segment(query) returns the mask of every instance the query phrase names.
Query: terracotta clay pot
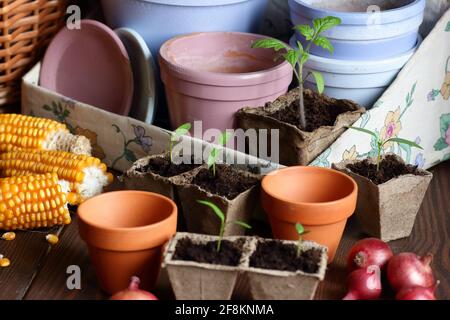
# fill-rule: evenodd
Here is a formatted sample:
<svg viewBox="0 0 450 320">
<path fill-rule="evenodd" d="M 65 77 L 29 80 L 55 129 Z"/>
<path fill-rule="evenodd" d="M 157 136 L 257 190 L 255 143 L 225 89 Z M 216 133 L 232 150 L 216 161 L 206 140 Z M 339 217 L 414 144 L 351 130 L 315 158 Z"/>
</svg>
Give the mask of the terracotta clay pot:
<svg viewBox="0 0 450 320">
<path fill-rule="evenodd" d="M 100 286 L 107 293 L 112 294 L 127 288 L 130 276 L 138 276 L 141 280 L 142 289 L 150 290 L 155 285 L 160 269 L 163 247 L 166 242 L 175 234 L 177 221 L 177 208 L 174 202 L 168 198 L 158 194 L 139 191 L 118 191 L 104 194 L 90 199 L 78 207 L 79 234 L 86 243 L 88 247 L 92 263 L 95 269 Z"/>
<path fill-rule="evenodd" d="M 337 171 L 325 168 L 296 166 L 278 170 L 266 176 L 262 182 L 262 205 L 269 217 L 274 237 L 278 239 L 297 240 L 298 236 L 295 226 L 296 223 L 301 223 L 309 233 L 303 236 L 304 240 L 311 240 L 328 247 L 330 263 L 333 259 L 343 233 L 347 219 L 355 212 L 358 189 L 356 182 L 350 177 Z"/>
</svg>

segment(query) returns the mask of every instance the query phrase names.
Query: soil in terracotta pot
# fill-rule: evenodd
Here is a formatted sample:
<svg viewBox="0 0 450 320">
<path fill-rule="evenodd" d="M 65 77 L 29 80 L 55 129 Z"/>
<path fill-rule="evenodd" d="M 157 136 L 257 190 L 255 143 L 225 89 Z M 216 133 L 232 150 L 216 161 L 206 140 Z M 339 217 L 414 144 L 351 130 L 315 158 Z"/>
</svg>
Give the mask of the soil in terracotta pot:
<svg viewBox="0 0 450 320">
<path fill-rule="evenodd" d="M 288 271 L 294 272 L 297 271 L 302 271 L 308 273 L 316 273 L 318 270 L 322 255 L 322 251 L 315 249 L 305 250 L 297 257 L 297 245 L 292 244 L 287 245 L 277 241 L 265 241 L 263 242 L 259 242 L 255 251 L 250 258 L 250 266 L 256 268 L 273 270 Z"/>
<path fill-rule="evenodd" d="M 221 248 L 219 252 L 217 252 L 217 241 L 213 241 L 205 243 L 199 244 L 194 243 L 190 238 L 183 238 L 178 241 L 173 258 L 174 260 L 191 261 L 195 261 L 195 262 L 229 266 L 237 266 L 239 263 L 241 258 L 244 241 L 238 240 L 234 242 L 224 240 L 221 244 Z"/>
<path fill-rule="evenodd" d="M 200 166 L 200 165 L 193 164 L 194 160 L 192 158 L 191 164 L 175 164 L 171 162 L 169 158 L 154 158 L 149 161 L 149 163 L 145 166 L 137 170 L 145 173 L 146 172 L 152 172 L 164 177 L 168 178 L 176 176 L 185 173 L 194 169 Z"/>
<path fill-rule="evenodd" d="M 192 183 L 211 193 L 224 197 L 230 200 L 232 200 L 259 182 L 256 178 L 245 176 L 242 172 L 235 169 L 230 166 L 222 165 L 216 166 L 216 176 L 213 175 L 212 170 L 206 169 L 201 170 L 193 179 Z"/>
<path fill-rule="evenodd" d="M 332 126 L 335 124 L 337 117 L 341 114 L 351 111 L 356 111 L 356 107 L 353 107 L 349 104 L 342 104 L 330 105 L 322 96 L 312 95 L 305 95 L 305 106 L 306 128 L 301 127 L 299 108 L 299 100 L 295 101 L 288 106 L 270 115 L 272 117 L 282 122 L 288 123 L 297 127 L 303 131 L 312 132 L 323 126 Z"/>
<path fill-rule="evenodd" d="M 347 165 L 347 168 L 354 173 L 367 178 L 373 182 L 378 185 L 400 176 L 409 174 L 418 175 L 423 175 L 418 170 L 417 166 L 407 165 L 402 162 L 396 157 L 392 155 L 388 155 L 381 161 L 379 170 L 377 172 L 376 164 L 372 163 L 368 159 L 356 163 Z"/>
</svg>

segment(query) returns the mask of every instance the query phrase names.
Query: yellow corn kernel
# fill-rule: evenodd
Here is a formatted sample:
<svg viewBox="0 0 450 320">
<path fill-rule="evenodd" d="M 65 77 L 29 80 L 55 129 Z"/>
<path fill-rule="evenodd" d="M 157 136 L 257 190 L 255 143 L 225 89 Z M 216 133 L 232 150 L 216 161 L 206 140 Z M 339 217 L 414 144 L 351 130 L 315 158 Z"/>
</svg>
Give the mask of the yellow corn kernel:
<svg viewBox="0 0 450 320">
<path fill-rule="evenodd" d="M 46 237 L 47 242 L 51 244 L 52 245 L 54 245 L 58 243 L 59 241 L 59 239 L 57 235 L 53 234 L 47 234 Z"/>
<path fill-rule="evenodd" d="M 2 268 L 10 266 L 10 261 L 9 259 L 4 257 L 4 256 L 0 254 L 0 267 L 2 267 Z"/>
<path fill-rule="evenodd" d="M 6 232 L 8 233 L 4 233 L 1 238 L 4 240 L 9 241 L 15 240 L 14 239 L 16 238 L 16 234 L 13 232 Z"/>
</svg>

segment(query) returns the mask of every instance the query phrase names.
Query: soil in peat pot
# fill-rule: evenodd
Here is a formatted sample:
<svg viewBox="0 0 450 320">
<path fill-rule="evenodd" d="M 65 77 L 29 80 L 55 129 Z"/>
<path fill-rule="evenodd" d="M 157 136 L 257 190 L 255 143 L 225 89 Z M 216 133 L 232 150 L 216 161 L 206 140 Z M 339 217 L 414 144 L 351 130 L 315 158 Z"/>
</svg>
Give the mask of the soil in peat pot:
<svg viewBox="0 0 450 320">
<path fill-rule="evenodd" d="M 409 174 L 418 175 L 424 175 L 419 172 L 417 166 L 404 164 L 396 157 L 392 155 L 387 155 L 380 163 L 380 167 L 378 171 L 377 170 L 376 164 L 372 163 L 367 159 L 353 164 L 348 164 L 346 167 L 354 173 L 367 178 L 377 185 L 382 184 L 392 179 L 396 178 L 400 176 Z"/>
<path fill-rule="evenodd" d="M 232 200 L 242 193 L 249 189 L 258 183 L 258 179 L 244 175 L 242 171 L 239 171 L 227 165 L 218 165 L 216 168 L 216 175 L 215 177 L 210 169 L 202 169 L 193 179 L 192 183 L 211 193 L 227 198 L 228 200 Z"/>
<path fill-rule="evenodd" d="M 224 239 L 221 244 L 221 248 L 219 252 L 217 252 L 217 241 L 212 241 L 205 243 L 198 244 L 193 242 L 190 238 L 184 238 L 179 240 L 176 246 L 175 252 L 173 256 L 173 260 L 192 261 L 200 263 L 204 263 L 228 266 L 237 266 L 239 263 L 242 255 L 242 251 L 244 240 L 239 240 L 232 242 Z"/>
<path fill-rule="evenodd" d="M 250 267 L 273 270 L 288 271 L 294 272 L 297 271 L 302 271 L 306 273 L 316 273 L 318 270 L 322 255 L 322 251 L 315 249 L 306 250 L 301 252 L 300 256 L 297 256 L 297 246 L 293 244 L 286 244 L 276 241 L 263 241 L 258 243 L 257 248 L 250 258 Z"/>
<path fill-rule="evenodd" d="M 159 158 L 154 158 L 150 160 L 148 164 L 139 169 L 138 170 L 144 173 L 148 172 L 152 172 L 161 176 L 168 178 L 183 174 L 196 168 L 201 165 L 194 164 L 194 160 L 192 158 L 191 164 L 185 164 L 183 163 L 179 164 L 175 164 L 171 162 L 169 158 L 163 158 L 157 157 Z"/>
<path fill-rule="evenodd" d="M 347 103 L 341 103 L 337 102 L 336 104 L 332 105 L 321 96 L 312 95 L 305 95 L 304 98 L 306 122 L 306 129 L 301 126 L 299 110 L 299 101 L 297 100 L 292 103 L 287 107 L 280 110 L 270 115 L 272 117 L 282 122 L 288 123 L 297 127 L 301 130 L 307 132 L 312 132 L 323 126 L 332 126 L 335 124 L 336 120 L 339 115 L 347 112 L 356 111 L 358 108 Z"/>
</svg>

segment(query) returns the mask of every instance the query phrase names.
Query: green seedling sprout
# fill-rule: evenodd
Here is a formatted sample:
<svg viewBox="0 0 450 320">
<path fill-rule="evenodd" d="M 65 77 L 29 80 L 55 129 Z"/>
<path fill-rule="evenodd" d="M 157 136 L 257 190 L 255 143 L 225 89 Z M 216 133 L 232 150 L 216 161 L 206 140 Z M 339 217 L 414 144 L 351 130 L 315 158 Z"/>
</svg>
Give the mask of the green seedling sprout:
<svg viewBox="0 0 450 320">
<path fill-rule="evenodd" d="M 302 224 L 298 223 L 295 225 L 296 231 L 299 237 L 297 243 L 297 257 L 299 257 L 301 253 L 301 248 L 303 241 L 303 235 L 304 235 L 310 232 L 308 231 L 306 231 L 303 226 Z"/>
<path fill-rule="evenodd" d="M 212 168 L 213 176 L 217 175 L 216 174 L 216 165 L 217 159 L 219 155 L 219 149 L 215 146 L 211 151 L 207 161 L 208 169 Z M 224 132 L 225 133 L 221 133 L 218 139 L 218 144 L 221 146 L 225 146 L 228 142 L 232 136 L 230 133 Z"/>
<path fill-rule="evenodd" d="M 176 143 L 178 143 L 181 136 L 186 135 L 192 127 L 190 123 L 185 123 L 179 127 L 171 134 L 170 139 L 170 158 L 172 163 L 173 161 L 173 154 L 172 156 L 173 151 L 173 147 L 174 147 Z"/>
<path fill-rule="evenodd" d="M 383 141 L 376 132 L 371 131 L 367 129 L 350 126 L 348 128 L 368 134 L 374 137 L 376 142 L 377 150 L 377 171 L 379 171 L 380 167 L 381 160 L 383 147 L 388 143 L 391 142 L 408 145 L 423 150 L 421 146 L 414 142 L 405 139 L 399 138 L 391 138 Z"/>
<path fill-rule="evenodd" d="M 225 216 L 221 209 L 213 203 L 205 200 L 198 200 L 197 202 L 210 208 L 211 208 L 218 218 L 220 219 L 221 223 L 219 234 L 219 239 L 217 243 L 217 252 L 220 252 L 222 240 L 226 225 L 231 224 L 235 224 L 245 229 L 251 229 L 252 227 L 248 224 L 244 222 L 240 221 L 237 220 L 225 223 Z"/>
<path fill-rule="evenodd" d="M 303 36 L 304 36 L 308 43 L 305 49 L 299 41 L 297 41 L 298 49 L 294 49 L 283 42 L 279 40 L 271 38 L 259 40 L 253 43 L 252 48 L 269 48 L 278 51 L 283 50 L 286 52 L 281 56 L 291 64 L 294 73 L 298 81 L 299 87 L 299 109 L 300 123 L 302 128 L 306 128 L 306 121 L 304 101 L 304 84 L 310 75 L 314 76 L 319 94 L 322 94 L 325 88 L 325 84 L 324 79 L 321 73 L 314 71 L 309 72 L 305 78 L 303 74 L 305 63 L 309 60 L 311 47 L 313 44 L 323 48 L 332 53 L 334 52 L 334 48 L 330 41 L 325 36 L 321 35 L 326 31 L 341 24 L 341 19 L 331 16 L 326 17 L 313 20 L 313 28 L 309 25 L 298 25 L 293 28 Z"/>
</svg>

